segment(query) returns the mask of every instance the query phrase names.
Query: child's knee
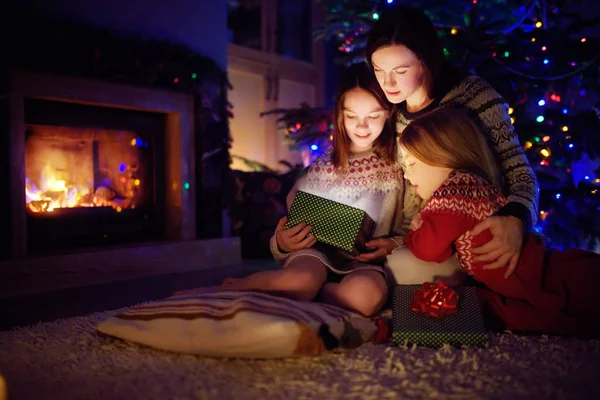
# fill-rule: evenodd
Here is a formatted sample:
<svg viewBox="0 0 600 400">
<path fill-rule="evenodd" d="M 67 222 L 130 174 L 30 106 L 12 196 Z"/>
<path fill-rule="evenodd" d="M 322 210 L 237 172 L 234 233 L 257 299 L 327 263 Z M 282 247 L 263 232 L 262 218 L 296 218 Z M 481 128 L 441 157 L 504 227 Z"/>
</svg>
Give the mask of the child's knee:
<svg viewBox="0 0 600 400">
<path fill-rule="evenodd" d="M 290 268 L 287 270 L 284 278 L 286 282 L 285 283 L 289 291 L 293 292 L 293 298 L 300 301 L 310 301 L 315 298 L 326 280 L 327 274 L 326 266 L 316 266 L 301 268 Z"/>
<path fill-rule="evenodd" d="M 345 297 L 346 303 L 354 310 L 365 316 L 371 316 L 379 311 L 387 300 L 388 292 L 388 288 L 385 280 L 382 275 L 377 272 L 369 276 L 357 276 L 353 279 L 341 283 L 340 295 Z"/>
</svg>

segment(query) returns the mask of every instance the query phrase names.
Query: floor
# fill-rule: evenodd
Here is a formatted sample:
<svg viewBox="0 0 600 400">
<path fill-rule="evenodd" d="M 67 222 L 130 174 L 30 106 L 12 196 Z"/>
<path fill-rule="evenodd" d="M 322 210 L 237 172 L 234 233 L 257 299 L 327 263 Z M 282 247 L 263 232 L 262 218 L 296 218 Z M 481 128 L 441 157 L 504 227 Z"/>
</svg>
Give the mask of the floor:
<svg viewBox="0 0 600 400">
<path fill-rule="evenodd" d="M 0 300 L 0 330 L 8 330 L 15 327 L 66 318 L 85 315 L 96 312 L 116 309 L 147 301 L 151 301 L 167 297 L 175 291 L 185 289 L 219 284 L 226 277 L 241 277 L 260 270 L 276 268 L 275 263 L 271 260 L 244 260 L 242 264 L 233 266 L 191 272 L 172 274 L 92 286 L 67 289 L 58 291 L 23 297 L 4 299 Z"/>
</svg>

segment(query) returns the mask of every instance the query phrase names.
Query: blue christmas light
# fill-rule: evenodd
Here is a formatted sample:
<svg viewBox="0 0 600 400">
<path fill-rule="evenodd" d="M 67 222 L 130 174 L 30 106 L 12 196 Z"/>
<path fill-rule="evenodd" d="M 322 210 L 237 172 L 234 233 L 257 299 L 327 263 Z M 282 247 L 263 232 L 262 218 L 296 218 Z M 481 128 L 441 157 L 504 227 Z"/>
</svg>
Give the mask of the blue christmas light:
<svg viewBox="0 0 600 400">
<path fill-rule="evenodd" d="M 540 106 L 544 106 L 546 103 L 544 99 L 540 99 L 542 100 L 539 100 L 538 105 Z"/>
<path fill-rule="evenodd" d="M 568 147 L 570 149 L 571 149 L 575 146 L 573 144 L 569 144 Z"/>
<path fill-rule="evenodd" d="M 563 114 L 567 114 L 568 113 L 568 109 L 566 108 L 565 107 L 562 111 Z"/>
<path fill-rule="evenodd" d="M 126 164 L 125 163 L 121 163 L 119 167 L 119 171 L 121 172 L 125 172 L 126 168 Z"/>
<path fill-rule="evenodd" d="M 543 63 L 546 65 L 550 62 L 549 61 L 548 59 L 544 59 Z"/>
<path fill-rule="evenodd" d="M 392 4 L 394 0 L 387 0 L 388 5 L 389 4 Z"/>
<path fill-rule="evenodd" d="M 558 192 L 555 196 L 556 199 L 560 199 L 561 198 L 561 194 L 559 193 Z"/>
<path fill-rule="evenodd" d="M 544 121 L 544 116 L 541 116 L 541 115 L 537 117 L 536 120 L 539 124 L 540 123 Z"/>
<path fill-rule="evenodd" d="M 314 145 L 311 145 L 311 150 L 315 151 L 318 150 L 318 146 L 316 144 L 312 144 Z"/>
<path fill-rule="evenodd" d="M 584 178 L 585 180 L 589 180 L 590 178 L 587 174 Z"/>
</svg>

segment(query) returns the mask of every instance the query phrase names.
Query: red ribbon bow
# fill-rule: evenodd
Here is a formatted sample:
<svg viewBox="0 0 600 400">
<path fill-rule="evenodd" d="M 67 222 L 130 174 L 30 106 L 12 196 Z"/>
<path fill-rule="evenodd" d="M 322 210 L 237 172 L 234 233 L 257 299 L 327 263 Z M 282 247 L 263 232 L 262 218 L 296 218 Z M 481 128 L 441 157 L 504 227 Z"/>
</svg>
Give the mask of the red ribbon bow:
<svg viewBox="0 0 600 400">
<path fill-rule="evenodd" d="M 454 290 L 450 288 L 442 281 L 438 281 L 436 284 L 425 282 L 422 288 L 414 292 L 414 299 L 411 305 L 411 310 L 417 312 L 422 312 L 430 316 L 437 318 L 456 313 L 458 300 L 458 295 Z"/>
</svg>

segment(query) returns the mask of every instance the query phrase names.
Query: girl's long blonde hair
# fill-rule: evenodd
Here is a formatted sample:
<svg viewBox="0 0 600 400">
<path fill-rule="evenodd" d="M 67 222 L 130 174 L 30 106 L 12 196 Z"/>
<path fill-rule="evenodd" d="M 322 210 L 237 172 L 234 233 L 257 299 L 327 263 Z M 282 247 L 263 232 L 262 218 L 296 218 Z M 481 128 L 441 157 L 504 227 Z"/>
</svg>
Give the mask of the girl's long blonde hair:
<svg viewBox="0 0 600 400">
<path fill-rule="evenodd" d="M 399 140 L 399 146 L 416 158 L 428 165 L 466 171 L 480 176 L 499 188 L 503 192 L 503 180 L 498 166 L 499 164 L 491 149 L 490 145 L 474 120 L 463 110 L 451 107 L 442 107 L 418 117 L 410 123 L 400 135 Z M 409 204 L 405 205 L 405 209 L 422 206 L 422 201 L 415 199 Z"/>
</svg>

